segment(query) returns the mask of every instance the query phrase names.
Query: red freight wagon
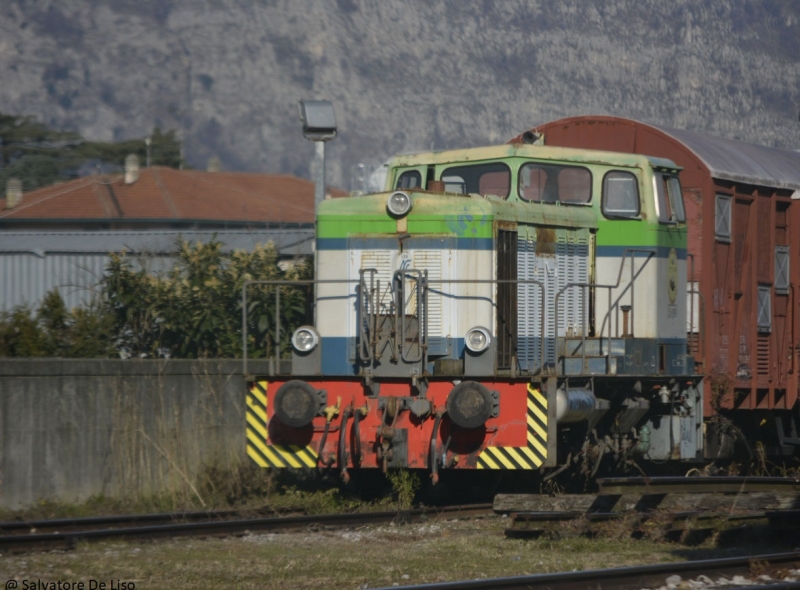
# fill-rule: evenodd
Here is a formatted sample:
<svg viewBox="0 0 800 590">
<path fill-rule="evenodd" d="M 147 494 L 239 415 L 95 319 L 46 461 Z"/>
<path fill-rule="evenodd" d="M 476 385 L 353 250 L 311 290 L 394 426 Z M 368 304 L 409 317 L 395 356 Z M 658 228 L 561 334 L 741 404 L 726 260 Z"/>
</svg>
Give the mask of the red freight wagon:
<svg viewBox="0 0 800 590">
<path fill-rule="evenodd" d="M 750 434 L 753 428 L 762 430 L 753 440 L 769 440 L 771 453 L 790 454 L 800 442 L 797 435 L 800 338 L 800 202 L 792 199 L 800 199 L 800 153 L 787 151 L 619 118 L 603 116 L 585 116 L 561 119 L 538 126 L 524 137 L 547 145 L 635 153 L 668 158 L 684 168 L 681 177 L 689 227 L 689 352 L 695 359 L 698 373 L 706 374 L 704 411 L 712 426 L 724 429 L 729 418 Z M 522 134 L 511 142 L 524 141 Z"/>
</svg>

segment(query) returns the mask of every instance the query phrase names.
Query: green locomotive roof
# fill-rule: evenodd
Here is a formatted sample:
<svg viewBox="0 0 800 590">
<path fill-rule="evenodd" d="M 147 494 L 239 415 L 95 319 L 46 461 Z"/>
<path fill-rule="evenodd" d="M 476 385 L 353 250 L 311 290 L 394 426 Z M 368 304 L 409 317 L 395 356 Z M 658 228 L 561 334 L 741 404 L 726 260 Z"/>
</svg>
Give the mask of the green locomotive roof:
<svg viewBox="0 0 800 590">
<path fill-rule="evenodd" d="M 380 234 L 401 232 L 396 221 L 386 210 L 386 202 L 395 181 L 393 171 L 435 166 L 442 175 L 442 168 L 453 165 L 501 162 L 509 165 L 509 180 L 512 187 L 516 187 L 518 167 L 527 161 L 549 162 L 593 168 L 630 169 L 644 182 L 651 170 L 677 172 L 680 168 L 670 160 L 634 154 L 523 144 L 504 144 L 495 146 L 401 155 L 390 160 L 385 192 L 342 199 L 327 200 L 318 205 L 318 238 L 338 238 L 355 234 Z M 596 229 L 602 224 L 616 226 L 621 222 L 599 215 L 599 184 L 603 176 L 598 174 L 593 182 L 597 191 L 590 202 L 557 206 L 547 203 L 527 203 L 513 193 L 506 198 L 487 194 L 428 191 L 418 188 L 403 189 L 412 197 L 413 208 L 402 231 L 411 234 L 458 234 L 463 225 L 480 224 L 470 234 L 492 236 L 491 221 Z M 643 207 L 641 219 L 650 224 L 658 222 L 650 210 L 653 206 L 648 200 Z M 629 233 L 644 232 L 645 228 L 636 227 L 623 221 L 619 227 Z"/>
<path fill-rule="evenodd" d="M 580 149 L 528 144 L 501 144 L 501 145 L 400 155 L 393 157 L 389 163 L 389 168 L 407 167 L 453 163 L 466 163 L 515 157 L 573 162 L 577 163 L 629 167 L 641 167 L 648 165 L 654 168 L 663 168 L 677 171 L 681 168 L 669 159 L 627 153 Z"/>
</svg>

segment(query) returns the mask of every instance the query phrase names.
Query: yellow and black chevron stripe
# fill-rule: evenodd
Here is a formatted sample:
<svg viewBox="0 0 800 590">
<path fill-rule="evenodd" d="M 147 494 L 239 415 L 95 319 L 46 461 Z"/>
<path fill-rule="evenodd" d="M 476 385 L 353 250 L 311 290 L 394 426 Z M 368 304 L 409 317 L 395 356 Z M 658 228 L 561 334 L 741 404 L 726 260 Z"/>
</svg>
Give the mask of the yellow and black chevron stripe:
<svg viewBox="0 0 800 590">
<path fill-rule="evenodd" d="M 247 454 L 258 466 L 266 468 L 314 468 L 317 463 L 317 452 L 311 446 L 287 445 L 274 445 L 268 444 L 267 393 L 268 384 L 265 380 L 249 384 L 246 399 L 246 416 Z"/>
<path fill-rule="evenodd" d="M 527 434 L 527 446 L 521 447 L 488 447 L 478 456 L 477 469 L 514 469 L 527 470 L 540 468 L 547 458 L 548 422 L 548 404 L 546 396 L 529 384 L 527 390 L 527 410 L 526 414 Z"/>
</svg>

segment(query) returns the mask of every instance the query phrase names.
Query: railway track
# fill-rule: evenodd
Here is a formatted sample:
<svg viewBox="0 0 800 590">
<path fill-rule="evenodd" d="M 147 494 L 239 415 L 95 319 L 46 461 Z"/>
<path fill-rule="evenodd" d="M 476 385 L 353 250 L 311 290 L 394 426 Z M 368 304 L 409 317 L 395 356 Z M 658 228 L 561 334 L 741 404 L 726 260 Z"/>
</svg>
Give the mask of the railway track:
<svg viewBox="0 0 800 590">
<path fill-rule="evenodd" d="M 448 518 L 471 518 L 495 514 L 490 504 L 467 505 L 395 511 L 316 515 L 296 515 L 255 518 L 230 518 L 221 513 L 180 513 L 165 515 L 137 515 L 126 517 L 75 519 L 62 519 L 55 521 L 36 521 L 40 528 L 29 526 L 35 523 L 0 523 L 0 532 L 6 532 L 8 526 L 14 531 L 0 535 L 0 552 L 12 552 L 72 548 L 79 542 L 119 539 L 132 540 L 144 540 L 182 536 L 220 536 L 242 534 L 250 532 L 284 532 L 294 530 L 321 530 L 397 522 L 412 523 L 425 519 Z M 52 532 L 39 532 L 44 529 Z"/>
<path fill-rule="evenodd" d="M 506 536 L 517 538 L 536 538 L 543 535 L 548 536 L 582 535 L 592 537 L 602 533 L 603 526 L 610 521 L 623 521 L 631 530 L 631 535 L 697 544 L 712 534 L 724 531 L 727 543 L 758 527 L 786 537 L 797 538 L 800 511 L 795 508 L 800 502 L 800 482 L 792 478 L 709 477 L 683 478 L 674 477 L 652 478 L 636 478 L 598 479 L 599 492 L 595 495 L 565 496 L 549 499 L 541 497 L 519 497 L 520 502 L 534 509 L 511 511 L 511 528 L 506 530 Z M 497 511 L 509 511 L 510 505 L 501 501 L 494 504 Z M 576 523 L 565 527 L 565 522 Z M 620 535 L 619 528 L 613 534 Z"/>
<path fill-rule="evenodd" d="M 627 590 L 666 587 L 668 578 L 680 575 L 680 581 L 692 580 L 704 575 L 711 583 L 721 578 L 726 580 L 725 588 L 747 587 L 751 590 L 800 589 L 800 582 L 787 578 L 787 574 L 800 567 L 800 552 L 787 553 L 684 562 L 598 570 L 486 579 L 406 586 L 404 590 L 455 590 L 460 589 L 483 590 L 497 589 L 508 590 L 529 590 L 533 588 L 545 588 L 549 590 Z M 741 584 L 735 584 L 736 576 L 741 576 Z M 705 582 L 704 587 L 711 588 L 724 586 L 712 586 Z"/>
<path fill-rule="evenodd" d="M 779 492 L 800 494 L 800 479 L 784 477 L 713 476 L 705 477 L 645 477 L 605 478 L 597 480 L 600 495 L 644 494 L 649 495 L 673 493 L 765 493 Z"/>
<path fill-rule="evenodd" d="M 202 522 L 219 520 L 261 516 L 281 516 L 303 514 L 304 510 L 300 508 L 272 509 L 271 507 L 251 510 L 194 511 L 90 517 L 32 520 L 20 520 L 0 522 L 0 535 L 30 534 L 34 533 L 83 531 L 95 529 L 140 526 L 146 526 L 184 522 Z"/>
</svg>

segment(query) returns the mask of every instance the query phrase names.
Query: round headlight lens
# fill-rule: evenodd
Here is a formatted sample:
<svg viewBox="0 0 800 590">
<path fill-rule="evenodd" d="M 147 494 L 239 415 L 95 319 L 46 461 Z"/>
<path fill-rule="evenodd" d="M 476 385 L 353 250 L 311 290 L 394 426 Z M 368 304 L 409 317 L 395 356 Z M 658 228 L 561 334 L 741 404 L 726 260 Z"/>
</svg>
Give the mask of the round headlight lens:
<svg viewBox="0 0 800 590">
<path fill-rule="evenodd" d="M 404 216 L 411 210 L 412 204 L 412 200 L 409 194 L 398 190 L 390 195 L 387 201 L 387 208 L 392 215 L 399 216 Z"/>
<path fill-rule="evenodd" d="M 309 327 L 301 327 L 296 330 L 292 338 L 292 343 L 295 349 L 299 352 L 309 352 L 319 343 L 319 336 L 313 328 Z"/>
<path fill-rule="evenodd" d="M 491 336 L 486 328 L 478 327 L 470 330 L 466 336 L 465 343 L 468 349 L 473 352 L 481 352 L 487 348 L 491 342 Z"/>
</svg>

